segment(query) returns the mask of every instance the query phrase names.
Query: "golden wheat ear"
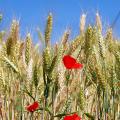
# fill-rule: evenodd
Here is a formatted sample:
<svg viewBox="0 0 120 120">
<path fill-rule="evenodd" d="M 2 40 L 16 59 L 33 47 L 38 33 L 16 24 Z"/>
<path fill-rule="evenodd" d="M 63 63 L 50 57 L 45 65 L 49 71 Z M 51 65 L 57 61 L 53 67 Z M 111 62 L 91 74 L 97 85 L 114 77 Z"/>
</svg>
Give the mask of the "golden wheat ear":
<svg viewBox="0 0 120 120">
<path fill-rule="evenodd" d="M 83 13 L 81 16 L 80 21 L 80 34 L 83 34 L 85 30 L 86 18 L 86 14 Z"/>
<path fill-rule="evenodd" d="M 32 52 L 31 54 L 32 46 L 32 41 L 30 33 L 28 33 L 26 37 L 25 50 L 25 61 L 28 66 L 28 64 L 31 58 L 31 56 Z"/>
<path fill-rule="evenodd" d="M 47 21 L 45 32 L 45 42 L 46 48 L 47 46 L 50 47 L 50 42 L 52 29 L 52 26 L 53 20 L 51 12 L 48 16 Z"/>
<path fill-rule="evenodd" d="M 102 22 L 98 11 L 96 14 L 96 25 L 99 30 L 102 31 Z"/>
</svg>

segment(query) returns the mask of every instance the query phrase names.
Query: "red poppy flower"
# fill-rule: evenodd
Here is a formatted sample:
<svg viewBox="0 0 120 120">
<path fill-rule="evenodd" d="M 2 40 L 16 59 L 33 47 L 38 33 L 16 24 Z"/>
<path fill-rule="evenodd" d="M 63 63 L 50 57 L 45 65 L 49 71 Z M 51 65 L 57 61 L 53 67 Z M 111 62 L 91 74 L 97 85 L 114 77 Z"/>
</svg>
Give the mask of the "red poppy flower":
<svg viewBox="0 0 120 120">
<path fill-rule="evenodd" d="M 26 109 L 28 110 L 26 111 L 33 112 L 39 107 L 39 105 L 37 101 L 32 104 L 28 106 L 27 107 Z"/>
<path fill-rule="evenodd" d="M 70 116 L 66 116 L 65 115 L 64 120 L 82 120 L 81 117 L 76 114 L 74 114 Z"/>
<path fill-rule="evenodd" d="M 77 63 L 76 59 L 75 59 L 69 55 L 67 55 L 63 57 L 63 62 L 64 64 L 67 69 L 80 69 L 84 66 L 82 64 L 78 63 Z"/>
</svg>

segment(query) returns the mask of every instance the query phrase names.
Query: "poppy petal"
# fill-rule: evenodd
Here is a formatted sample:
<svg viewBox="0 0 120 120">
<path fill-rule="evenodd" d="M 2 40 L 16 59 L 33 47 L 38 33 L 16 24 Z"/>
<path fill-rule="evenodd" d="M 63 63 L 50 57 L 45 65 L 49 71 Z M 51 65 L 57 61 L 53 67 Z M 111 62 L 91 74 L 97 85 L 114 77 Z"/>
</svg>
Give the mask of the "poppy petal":
<svg viewBox="0 0 120 120">
<path fill-rule="evenodd" d="M 39 105 L 38 102 L 34 102 L 33 107 L 34 108 L 38 108 Z"/>
<path fill-rule="evenodd" d="M 27 111 L 32 112 L 32 108 L 33 107 L 29 106 L 27 107 Z"/>
<path fill-rule="evenodd" d="M 76 62 L 76 60 L 72 57 L 68 55 L 67 55 L 63 57 L 63 62 L 66 68 L 68 69 L 72 69 L 74 65 Z"/>
<path fill-rule="evenodd" d="M 64 120 L 72 120 L 72 116 L 66 116 L 65 115 Z"/>
<path fill-rule="evenodd" d="M 81 117 L 76 114 L 74 114 L 73 117 L 74 120 L 81 120 Z"/>
<path fill-rule="evenodd" d="M 35 102 L 31 105 L 27 106 L 26 110 L 27 108 L 27 111 L 32 112 L 34 112 L 39 106 L 38 102 Z"/>
<path fill-rule="evenodd" d="M 73 67 L 73 68 L 78 69 L 79 69 L 83 68 L 83 64 L 77 63 L 75 63 Z"/>
<path fill-rule="evenodd" d="M 74 114 L 70 116 L 66 116 L 65 115 L 64 120 L 82 120 L 81 117 L 76 114 Z"/>
</svg>

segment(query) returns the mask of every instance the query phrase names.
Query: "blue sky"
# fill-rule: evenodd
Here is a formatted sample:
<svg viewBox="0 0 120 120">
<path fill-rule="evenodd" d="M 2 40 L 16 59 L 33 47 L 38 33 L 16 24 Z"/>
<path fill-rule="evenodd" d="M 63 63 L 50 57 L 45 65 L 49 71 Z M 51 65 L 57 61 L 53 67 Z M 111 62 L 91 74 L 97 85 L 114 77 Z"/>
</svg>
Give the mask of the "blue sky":
<svg viewBox="0 0 120 120">
<path fill-rule="evenodd" d="M 49 12 L 52 12 L 53 16 L 53 25 L 52 42 L 54 43 L 59 40 L 65 29 L 70 28 L 71 30 L 71 38 L 72 38 L 79 33 L 79 26 L 80 16 L 83 12 L 88 14 L 87 15 L 87 24 L 89 23 L 93 24 L 95 21 L 95 14 L 98 10 L 102 18 L 103 26 L 104 28 L 113 22 L 120 9 L 120 0 L 0 0 L 0 10 L 3 14 L 3 20 L 1 24 L 0 25 L 0 29 L 8 29 L 13 18 L 20 20 L 20 24 L 21 34 L 24 37 L 27 32 L 31 32 L 32 35 L 34 39 L 34 43 L 38 41 L 36 29 L 38 27 L 40 27 L 41 31 L 44 32 L 46 19 Z M 120 18 L 119 18 L 114 29 L 115 35 L 116 37 L 120 36 Z"/>
</svg>

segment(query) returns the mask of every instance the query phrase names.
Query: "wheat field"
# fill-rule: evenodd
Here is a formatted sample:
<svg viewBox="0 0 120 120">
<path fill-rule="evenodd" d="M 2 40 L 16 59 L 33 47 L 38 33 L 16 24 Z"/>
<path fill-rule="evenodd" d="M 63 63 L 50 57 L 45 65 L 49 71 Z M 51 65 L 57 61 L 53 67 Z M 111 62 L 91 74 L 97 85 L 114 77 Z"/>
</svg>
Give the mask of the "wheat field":
<svg viewBox="0 0 120 120">
<path fill-rule="evenodd" d="M 65 30 L 60 42 L 53 45 L 51 43 L 51 39 L 53 18 L 51 12 L 47 19 L 44 34 L 39 29 L 38 32 L 39 37 L 42 47 L 39 47 L 39 44 L 33 44 L 33 40 L 30 33 L 27 34 L 25 39 L 22 39 L 19 32 L 19 21 L 13 20 L 9 31 L 1 31 L 0 34 L 0 120 L 63 120 L 64 116 L 76 113 L 81 116 L 82 120 L 120 120 L 120 41 L 115 38 L 112 31 L 112 28 L 108 28 L 103 36 L 102 28 L 102 24 L 100 19 L 100 15 L 96 12 L 96 21 L 94 25 L 90 25 L 86 27 L 86 15 L 84 14 L 81 15 L 80 24 L 80 33 L 74 39 L 70 40 L 71 31 L 69 29 Z M 63 58 L 65 55 L 69 55 L 75 58 L 79 63 L 83 64 L 83 69 L 72 69 L 70 70 L 66 69 L 63 63 Z M 39 107 L 33 112 L 29 112 L 26 107 L 36 101 L 39 103 Z"/>
</svg>

